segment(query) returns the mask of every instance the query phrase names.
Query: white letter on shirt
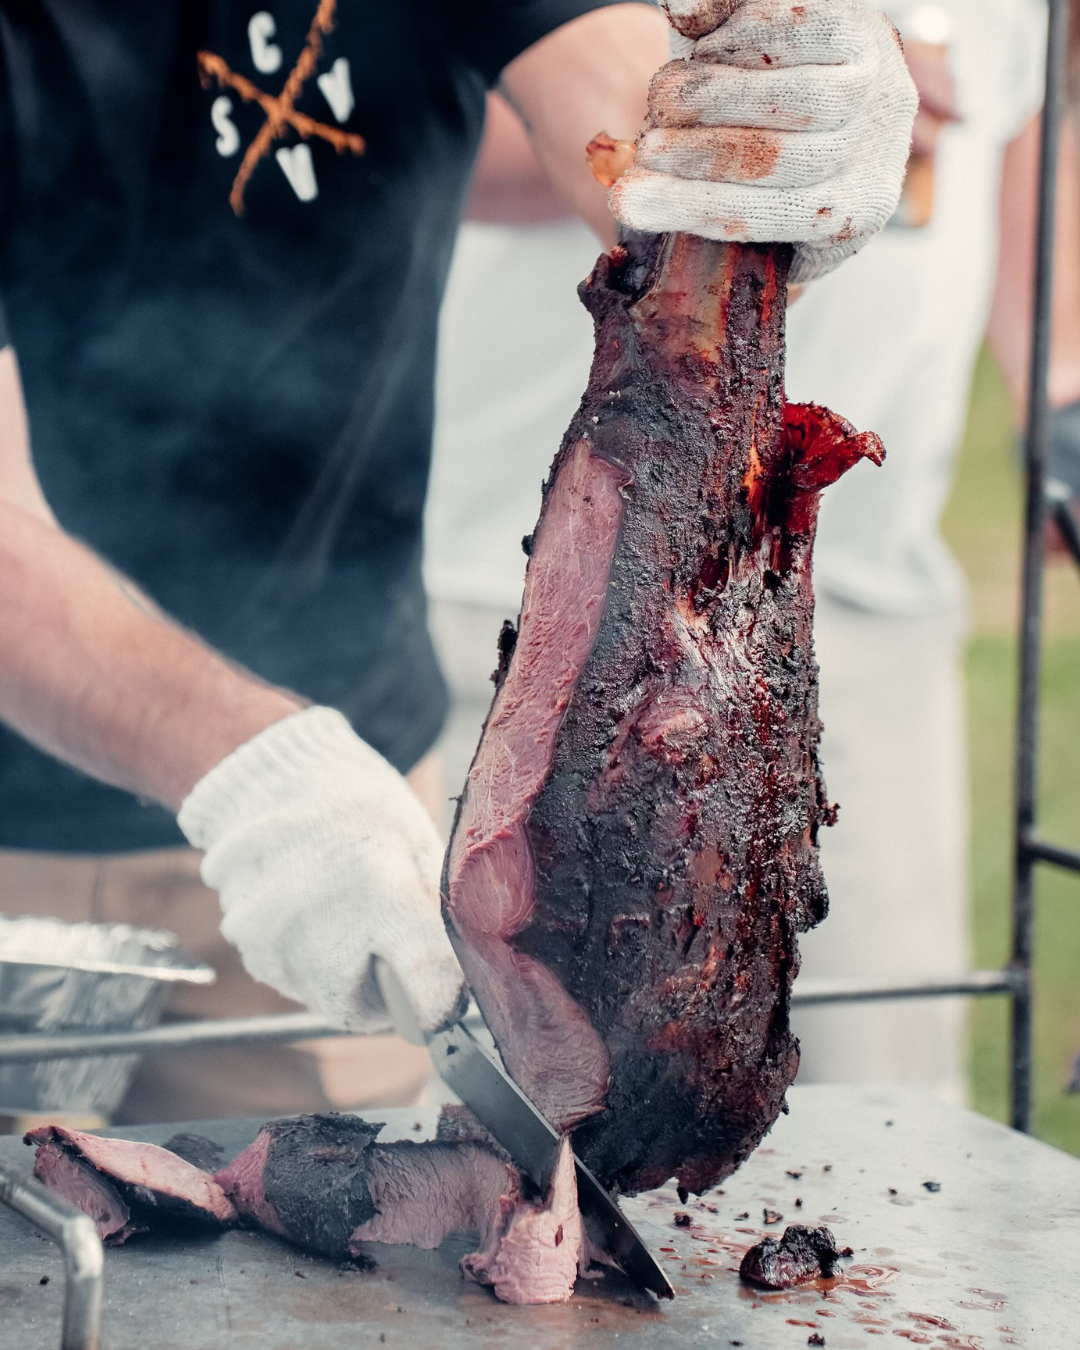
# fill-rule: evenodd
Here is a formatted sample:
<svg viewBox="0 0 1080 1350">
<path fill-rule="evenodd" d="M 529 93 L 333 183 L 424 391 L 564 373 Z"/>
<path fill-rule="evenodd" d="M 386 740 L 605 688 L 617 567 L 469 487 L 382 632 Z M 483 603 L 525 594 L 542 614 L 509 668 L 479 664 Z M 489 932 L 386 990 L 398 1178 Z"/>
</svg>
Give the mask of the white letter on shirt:
<svg viewBox="0 0 1080 1350">
<path fill-rule="evenodd" d="M 280 47 L 268 41 L 276 34 L 276 24 L 272 15 L 264 10 L 253 15 L 248 24 L 248 33 L 253 63 L 260 73 L 271 74 L 278 70 L 282 62 L 282 52 Z"/>
<path fill-rule="evenodd" d="M 228 157 L 236 153 L 240 144 L 240 137 L 237 129 L 230 116 L 233 106 L 231 99 L 226 96 L 219 96 L 214 101 L 211 108 L 211 120 L 214 128 L 219 134 L 214 146 L 221 157 Z"/>
<path fill-rule="evenodd" d="M 327 101 L 336 120 L 340 123 L 345 123 L 353 110 L 355 103 L 351 82 L 349 61 L 344 57 L 336 59 L 330 70 L 317 78 L 317 84 Z"/>
<path fill-rule="evenodd" d="M 310 148 L 306 143 L 301 142 L 290 148 L 279 148 L 274 156 L 300 201 L 305 202 L 314 200 L 319 195 Z"/>
</svg>

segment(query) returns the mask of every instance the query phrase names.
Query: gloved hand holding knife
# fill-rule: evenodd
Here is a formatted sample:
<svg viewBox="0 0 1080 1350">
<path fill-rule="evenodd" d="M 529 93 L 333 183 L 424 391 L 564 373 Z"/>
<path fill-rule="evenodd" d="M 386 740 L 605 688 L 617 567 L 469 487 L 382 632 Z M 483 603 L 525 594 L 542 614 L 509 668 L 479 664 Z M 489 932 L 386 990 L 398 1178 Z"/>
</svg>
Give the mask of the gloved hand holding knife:
<svg viewBox="0 0 1080 1350">
<path fill-rule="evenodd" d="M 237 947 L 250 974 L 343 1028 L 368 1033 L 389 1030 L 392 1022 L 372 973 L 372 959 L 380 956 L 393 964 L 421 1028 L 427 1033 L 458 1019 L 467 1000 L 462 973 L 445 932 L 440 912 L 439 883 L 443 847 L 431 818 L 404 778 L 375 750 L 358 737 L 342 714 L 330 708 L 312 707 L 276 722 L 233 752 L 199 781 L 183 803 L 177 819 L 191 843 L 205 851 L 202 878 L 219 892 L 224 936 Z"/>
</svg>

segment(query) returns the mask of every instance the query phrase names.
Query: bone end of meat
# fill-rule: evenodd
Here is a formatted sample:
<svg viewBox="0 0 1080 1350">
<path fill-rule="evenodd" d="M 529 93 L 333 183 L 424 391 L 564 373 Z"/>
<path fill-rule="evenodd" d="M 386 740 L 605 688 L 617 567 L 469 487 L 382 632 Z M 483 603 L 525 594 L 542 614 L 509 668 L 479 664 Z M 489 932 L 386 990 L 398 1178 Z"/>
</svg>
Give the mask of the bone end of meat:
<svg viewBox="0 0 1080 1350">
<path fill-rule="evenodd" d="M 583 1227 L 578 1208 L 575 1167 L 568 1137 L 561 1144 L 548 1196 L 543 1204 L 502 1197 L 500 1218 L 492 1237 L 482 1250 L 462 1259 L 462 1269 L 467 1278 L 489 1286 L 501 1301 L 518 1304 L 559 1303 L 571 1299 L 583 1252 Z"/>
<path fill-rule="evenodd" d="M 605 132 L 601 132 L 591 140 L 586 148 L 586 158 L 593 175 L 602 186 L 610 188 L 634 163 L 636 152 L 636 145 L 634 141 L 615 139 Z"/>
</svg>

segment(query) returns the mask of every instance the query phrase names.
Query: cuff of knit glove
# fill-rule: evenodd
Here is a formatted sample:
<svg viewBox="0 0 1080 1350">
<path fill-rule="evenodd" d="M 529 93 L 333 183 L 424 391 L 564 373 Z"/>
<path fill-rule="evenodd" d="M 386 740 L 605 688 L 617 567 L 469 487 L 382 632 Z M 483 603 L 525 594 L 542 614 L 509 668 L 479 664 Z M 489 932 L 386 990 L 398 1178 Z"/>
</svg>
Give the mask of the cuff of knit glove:
<svg viewBox="0 0 1080 1350">
<path fill-rule="evenodd" d="M 181 830 L 194 847 L 207 851 L 236 820 L 279 802 L 284 794 L 296 792 L 296 784 L 313 773 L 346 763 L 371 769 L 375 762 L 386 765 L 381 756 L 357 737 L 347 719 L 335 709 L 316 706 L 296 712 L 273 724 L 228 755 L 197 783 L 182 803 L 177 819 Z"/>
<path fill-rule="evenodd" d="M 801 244 L 795 244 L 792 264 L 788 277 L 788 285 L 807 284 L 832 272 L 842 263 L 859 251 L 872 235 L 829 247 Z"/>
</svg>

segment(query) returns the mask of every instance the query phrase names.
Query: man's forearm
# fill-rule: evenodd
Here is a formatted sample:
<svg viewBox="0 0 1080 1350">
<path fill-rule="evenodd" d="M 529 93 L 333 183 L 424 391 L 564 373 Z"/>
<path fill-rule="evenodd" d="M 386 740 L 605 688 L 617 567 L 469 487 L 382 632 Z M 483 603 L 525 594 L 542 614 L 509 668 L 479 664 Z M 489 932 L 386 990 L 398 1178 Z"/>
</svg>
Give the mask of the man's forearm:
<svg viewBox="0 0 1080 1350">
<path fill-rule="evenodd" d="M 222 758 L 265 727 L 306 705 L 298 696 L 266 685 L 206 647 L 200 640 L 139 605 L 112 571 L 81 544 L 20 508 L 0 500 L 0 718 L 43 749 L 108 782 L 156 800 L 175 810 L 196 782 Z"/>
<path fill-rule="evenodd" d="M 988 329 L 990 343 L 1011 391 L 1019 420 L 1023 420 L 1029 375 L 1039 146 L 1039 119 L 1035 119 L 1006 149 L 1001 188 L 1001 235 L 997 284 Z M 1080 186 L 1075 129 L 1068 119 L 1065 124 L 1058 173 L 1050 381 L 1050 396 L 1052 405 L 1061 407 L 1080 398 Z"/>
<path fill-rule="evenodd" d="M 556 190 L 537 160 L 530 140 L 518 115 L 500 94 L 494 91 L 488 94 L 483 140 L 474 167 L 464 214 L 465 221 L 503 225 L 530 226 L 574 217 L 576 213 Z"/>
<path fill-rule="evenodd" d="M 528 128 L 537 157 L 559 192 L 608 244 L 614 242 L 615 225 L 608 209 L 606 190 L 596 182 L 585 160 L 585 146 L 602 130 L 618 139 L 635 140 L 645 119 L 648 84 L 654 72 L 668 59 L 668 25 L 662 12 L 647 4 L 618 4 L 592 12 L 561 27 L 524 52 L 504 70 L 501 87 Z"/>
</svg>

